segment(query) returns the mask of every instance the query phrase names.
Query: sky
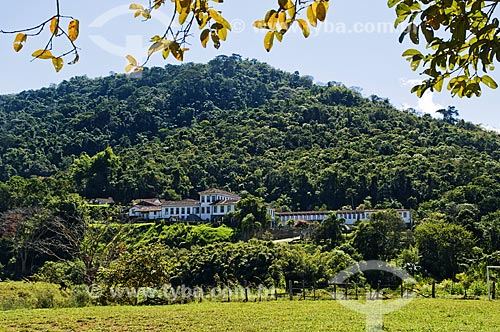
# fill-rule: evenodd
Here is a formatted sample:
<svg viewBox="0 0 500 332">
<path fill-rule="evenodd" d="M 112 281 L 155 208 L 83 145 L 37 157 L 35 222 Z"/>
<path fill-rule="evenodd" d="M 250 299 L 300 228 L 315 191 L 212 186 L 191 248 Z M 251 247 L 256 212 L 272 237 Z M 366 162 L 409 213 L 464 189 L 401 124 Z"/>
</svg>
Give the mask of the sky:
<svg viewBox="0 0 500 332">
<path fill-rule="evenodd" d="M 316 82 L 338 81 L 348 86 L 360 87 L 365 96 L 376 95 L 389 99 L 394 106 L 401 109 L 411 107 L 419 111 L 436 115 L 435 110 L 453 105 L 460 111 L 460 118 L 500 132 L 500 91 L 484 87 L 481 98 L 453 98 L 447 90 L 440 93 L 428 93 L 420 99 L 410 92 L 411 87 L 422 78 L 417 72 L 413 72 L 401 54 L 405 49 L 414 47 L 407 41 L 401 45 L 398 41 L 399 32 L 393 28 L 395 13 L 386 6 L 386 1 L 361 0 L 332 0 L 326 22 L 313 29 L 309 38 L 305 39 L 299 29 L 289 31 L 281 44 L 276 42 L 270 54 L 265 51 L 263 45 L 264 32 L 253 28 L 251 23 L 264 17 L 266 11 L 276 5 L 277 1 L 265 0 L 257 1 L 227 0 L 222 4 L 214 4 L 232 24 L 233 30 L 219 50 L 202 48 L 197 37 L 192 38 L 190 49 L 185 56 L 185 62 L 204 63 L 221 54 L 239 54 L 244 58 L 256 59 L 289 72 L 299 71 L 303 75 L 311 75 Z M 31 61 L 30 53 L 44 47 L 48 38 L 47 34 L 31 38 L 20 52 L 16 54 L 11 46 L 15 35 L 0 34 L 0 94 L 9 94 L 31 89 L 36 89 L 66 80 L 74 76 L 102 77 L 114 72 L 123 74 L 127 61 L 124 55 L 131 54 L 139 60 L 144 58 L 152 36 L 163 32 L 166 23 L 169 19 L 166 12 L 156 14 L 149 23 L 133 18 L 133 12 L 127 8 L 133 0 L 80 1 L 60 0 L 62 14 L 76 17 L 80 22 L 80 35 L 76 43 L 80 50 L 80 60 L 78 64 L 64 67 L 61 72 L 56 73 L 49 60 Z M 26 2 L 10 2 L 9 10 L 0 11 L 0 30 L 12 30 L 34 26 L 51 17 L 55 11 L 55 0 L 41 0 Z M 148 66 L 163 66 L 167 63 L 180 63 L 172 59 L 165 61 L 159 54 L 151 59 Z M 489 74 L 500 83 L 500 71 Z M 69 50 L 61 44 L 61 51 Z M 146 0 L 135 0 L 137 4 Z"/>
</svg>

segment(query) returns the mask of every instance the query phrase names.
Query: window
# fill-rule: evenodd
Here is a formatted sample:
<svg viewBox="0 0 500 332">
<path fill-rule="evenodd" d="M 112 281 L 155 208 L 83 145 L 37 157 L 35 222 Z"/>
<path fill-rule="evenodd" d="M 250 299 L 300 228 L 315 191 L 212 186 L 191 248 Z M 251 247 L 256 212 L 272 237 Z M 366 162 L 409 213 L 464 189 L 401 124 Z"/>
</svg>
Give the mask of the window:
<svg viewBox="0 0 500 332">
<path fill-rule="evenodd" d="M 188 207 L 187 210 L 187 214 L 191 214 L 191 208 Z"/>
<path fill-rule="evenodd" d="M 194 209 L 194 213 L 197 214 L 199 214 L 199 207 L 195 207 Z"/>
<path fill-rule="evenodd" d="M 204 214 L 205 212 L 205 207 L 201 207 L 201 213 Z"/>
<path fill-rule="evenodd" d="M 225 207 L 223 206 L 220 207 L 220 212 L 223 213 L 225 212 Z"/>
<path fill-rule="evenodd" d="M 176 214 L 178 215 L 179 214 L 179 210 L 181 209 L 177 208 L 176 209 Z"/>
<path fill-rule="evenodd" d="M 207 214 L 210 214 L 211 213 L 211 209 L 212 208 L 208 207 L 206 209 Z"/>
<path fill-rule="evenodd" d="M 215 202 L 216 200 L 216 196 L 214 196 L 216 195 L 212 196 L 212 202 Z"/>
<path fill-rule="evenodd" d="M 201 202 L 204 203 L 205 201 L 205 196 L 201 196 Z"/>
<path fill-rule="evenodd" d="M 172 208 L 174 207 L 170 208 L 170 214 L 173 215 L 174 213 L 174 208 Z"/>
<path fill-rule="evenodd" d="M 214 214 L 217 213 L 218 207 L 216 206 L 214 206 L 214 213 L 213 211 Z"/>
<path fill-rule="evenodd" d="M 185 208 L 181 208 L 181 214 L 185 214 Z"/>
</svg>

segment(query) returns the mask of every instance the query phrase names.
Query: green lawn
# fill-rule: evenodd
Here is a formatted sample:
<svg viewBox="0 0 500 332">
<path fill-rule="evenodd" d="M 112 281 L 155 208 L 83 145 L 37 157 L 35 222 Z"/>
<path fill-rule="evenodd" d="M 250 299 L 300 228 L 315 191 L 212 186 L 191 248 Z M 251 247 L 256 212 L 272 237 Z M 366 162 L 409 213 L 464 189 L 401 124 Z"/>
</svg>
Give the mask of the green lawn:
<svg viewBox="0 0 500 332">
<path fill-rule="evenodd" d="M 72 309 L 17 310 L 0 312 L 0 331 L 178 331 L 295 331 L 299 332 L 328 331 L 365 331 L 364 316 L 350 311 L 334 301 L 279 301 L 256 303 L 214 303 L 206 302 L 199 304 L 141 307 L 95 307 Z M 471 300 L 466 301 L 446 299 L 419 299 L 414 301 L 400 311 L 384 316 L 385 331 L 472 331 L 476 332 L 499 331 L 500 325 L 500 302 L 475 301 Z"/>
</svg>

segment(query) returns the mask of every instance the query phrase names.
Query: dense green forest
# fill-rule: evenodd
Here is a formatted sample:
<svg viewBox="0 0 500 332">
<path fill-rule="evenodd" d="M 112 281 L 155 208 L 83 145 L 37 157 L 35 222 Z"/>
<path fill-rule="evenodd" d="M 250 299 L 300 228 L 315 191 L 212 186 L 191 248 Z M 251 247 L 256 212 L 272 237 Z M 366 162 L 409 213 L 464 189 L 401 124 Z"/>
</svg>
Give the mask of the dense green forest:
<svg viewBox="0 0 500 332">
<path fill-rule="evenodd" d="M 5 181 L 14 176 L 47 176 L 70 170 L 75 178 L 78 192 L 87 197 L 112 196 L 124 204 L 137 197 L 196 197 L 196 192 L 209 187 L 225 188 L 238 192 L 247 191 L 293 209 L 309 209 L 322 206 L 333 209 L 346 205 L 359 205 L 368 197 L 373 205 L 417 207 L 424 202 L 439 198 L 458 187 L 479 189 L 473 202 L 485 213 L 498 205 L 498 182 L 500 150 L 500 137 L 462 120 L 455 124 L 396 110 L 387 99 L 376 97 L 364 98 L 358 93 L 333 82 L 326 86 L 315 86 L 309 78 L 283 72 L 264 64 L 235 57 L 220 56 L 206 64 L 189 64 L 148 69 L 136 77 L 118 75 L 97 79 L 78 77 L 49 88 L 0 97 L 0 180 Z M 92 166 L 89 158 L 111 146 L 117 157 L 105 165 L 95 162 Z M 70 167 L 78 157 L 76 167 Z"/>
<path fill-rule="evenodd" d="M 377 96 L 363 97 L 360 92 L 336 82 L 316 86 L 310 78 L 277 70 L 265 64 L 235 56 L 218 56 L 207 64 L 187 64 L 148 69 L 130 76 L 117 74 L 97 79 L 78 77 L 47 88 L 0 97 L 0 276 L 18 278 L 36 273 L 42 265 L 46 275 L 70 274 L 83 269 L 84 273 L 74 283 L 93 283 L 99 276 L 104 280 L 122 280 L 130 257 L 158 262 L 166 269 L 161 278 L 177 284 L 191 280 L 212 285 L 221 280 L 285 280 L 298 271 L 319 269 L 318 278 L 325 279 L 347 263 L 361 258 L 395 261 L 414 272 L 440 279 L 455 278 L 463 272 L 480 273 L 474 269 L 500 259 L 500 135 L 486 131 L 474 124 L 453 118 L 437 119 L 409 110 L 399 111 L 386 99 Z M 214 230 L 178 228 L 168 225 L 119 225 L 116 210 L 87 206 L 82 198 L 111 197 L 125 205 L 135 198 L 157 197 L 169 199 L 197 198 L 196 192 L 211 187 L 226 189 L 263 200 L 282 210 L 337 209 L 345 206 L 386 209 L 403 207 L 414 209 L 415 230 L 408 231 L 391 212 L 385 212 L 360 225 L 349 235 L 341 234 L 340 221 L 330 220 L 314 229 L 310 246 L 285 249 L 262 242 L 236 243 L 250 237 L 253 226 L 231 223 Z M 244 265 L 220 267 L 212 261 L 208 252 L 219 252 Z M 253 273 L 248 268 L 247 252 L 263 251 Z M 207 263 L 196 276 L 187 268 L 206 255 Z M 343 264 L 331 264 L 328 273 L 321 269 L 322 259 Z M 191 260 L 182 266 L 168 259 Z M 219 244 L 230 240 L 232 248 Z M 63 266 L 53 266 L 51 262 L 65 262 Z M 160 242 L 162 249 L 150 250 Z M 162 251 L 162 256 L 148 257 Z"/>
</svg>

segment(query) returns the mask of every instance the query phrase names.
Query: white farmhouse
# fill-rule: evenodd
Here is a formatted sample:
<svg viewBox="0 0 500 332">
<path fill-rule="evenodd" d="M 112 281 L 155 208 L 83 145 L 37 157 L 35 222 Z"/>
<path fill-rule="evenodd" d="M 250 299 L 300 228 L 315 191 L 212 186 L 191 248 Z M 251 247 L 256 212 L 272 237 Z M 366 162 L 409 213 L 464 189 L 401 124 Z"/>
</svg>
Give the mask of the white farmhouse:
<svg viewBox="0 0 500 332">
<path fill-rule="evenodd" d="M 135 200 L 128 213 L 129 217 L 134 217 L 147 220 L 153 220 L 162 219 L 174 221 L 211 221 L 215 219 L 220 219 L 227 214 L 236 210 L 236 206 L 241 197 L 233 193 L 218 189 L 210 189 L 198 193 L 200 197 L 199 200 L 189 199 L 178 201 L 171 201 L 156 199 L 145 199 Z M 268 208 L 268 213 L 273 220 L 276 212 L 272 209 Z"/>
<path fill-rule="evenodd" d="M 281 221 L 282 225 L 286 225 L 287 222 L 291 220 L 296 221 L 322 221 L 332 212 L 336 213 L 338 219 L 344 219 L 346 225 L 354 225 L 356 222 L 368 220 L 372 214 L 381 210 L 339 210 L 337 211 L 313 211 L 291 212 L 277 212 L 276 217 L 278 221 Z M 396 211 L 407 225 L 411 225 L 412 223 L 411 211 L 407 209 L 398 209 Z"/>
</svg>

